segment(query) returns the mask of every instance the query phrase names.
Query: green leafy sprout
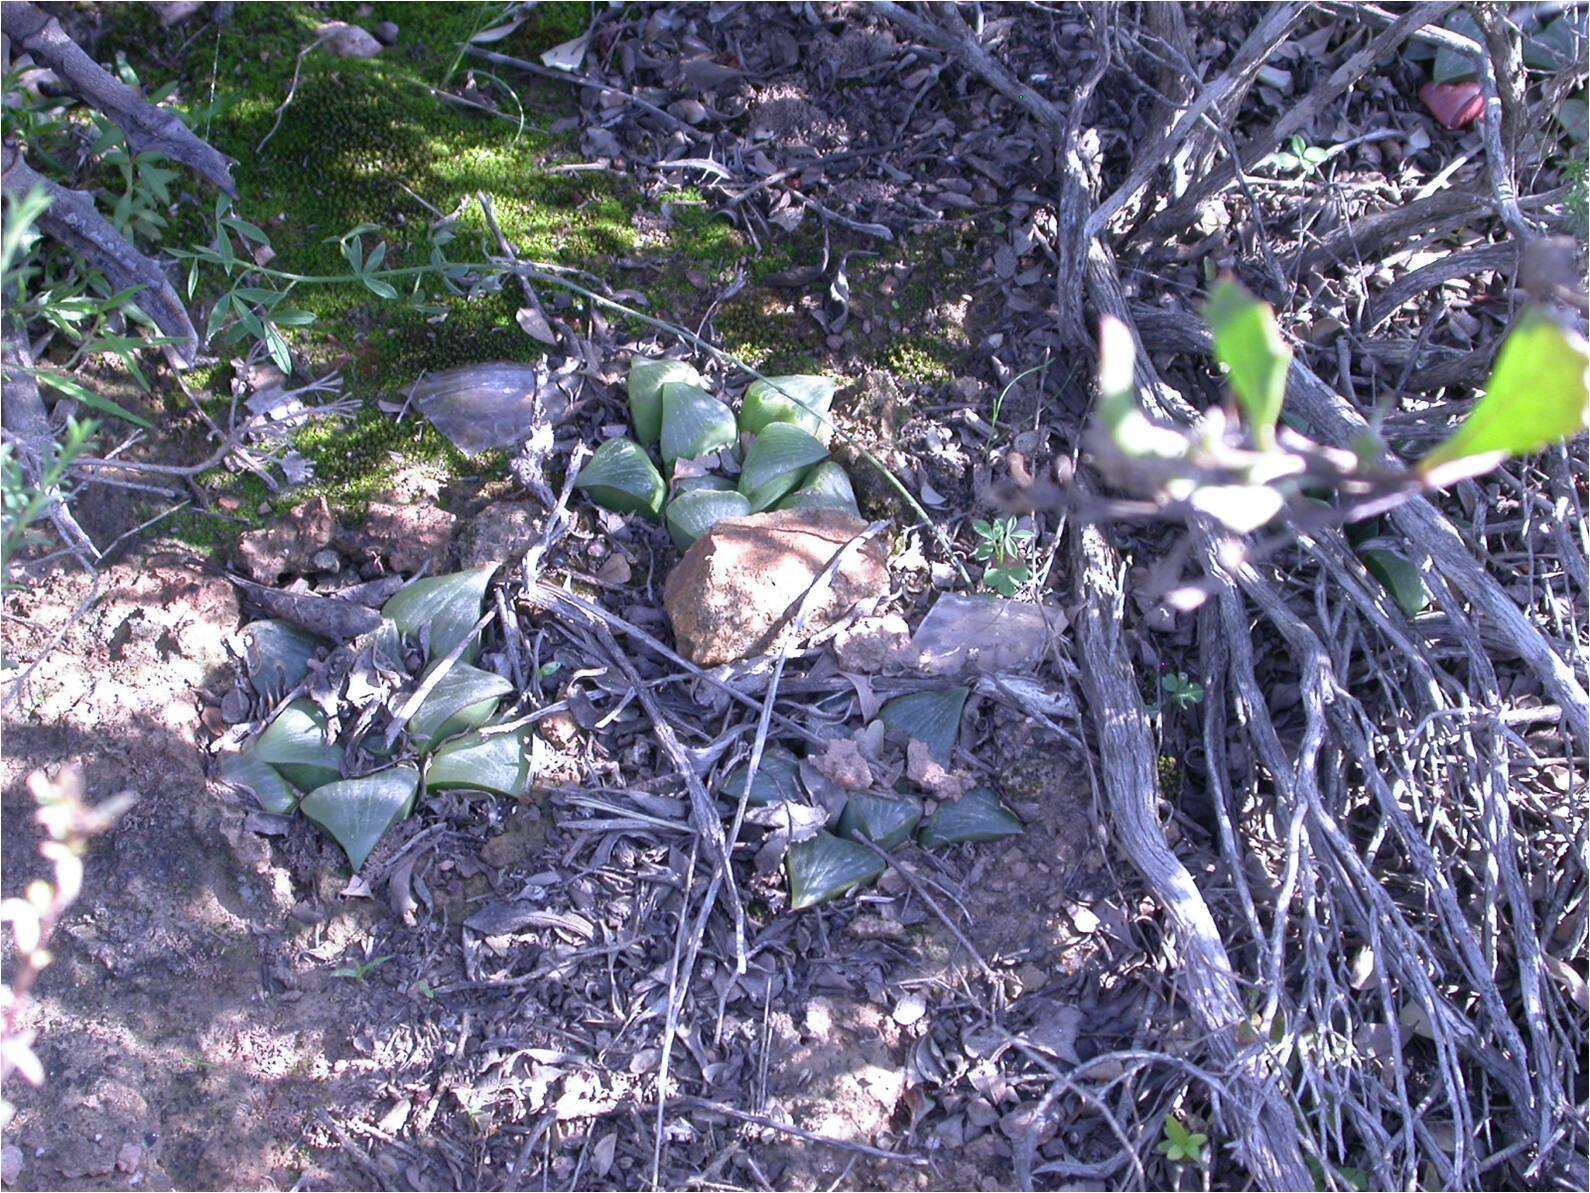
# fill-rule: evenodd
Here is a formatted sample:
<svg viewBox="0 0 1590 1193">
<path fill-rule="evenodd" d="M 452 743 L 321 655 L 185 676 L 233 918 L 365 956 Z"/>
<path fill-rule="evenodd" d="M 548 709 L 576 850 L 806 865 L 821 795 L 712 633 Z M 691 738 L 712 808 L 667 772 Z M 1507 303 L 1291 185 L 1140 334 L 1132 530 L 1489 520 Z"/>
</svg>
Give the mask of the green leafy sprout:
<svg viewBox="0 0 1590 1193">
<path fill-rule="evenodd" d="M 1174 1115 L 1165 1120 L 1165 1137 L 1156 1148 L 1172 1162 L 1202 1165 L 1205 1159 L 1205 1149 L 1208 1142 L 1208 1134 L 1191 1131 Z"/>
<path fill-rule="evenodd" d="M 1034 536 L 1033 530 L 1017 529 L 1017 520 L 1014 516 L 990 521 L 974 520 L 973 528 L 978 540 L 971 554 L 975 560 L 987 563 L 983 577 L 984 583 L 1001 595 L 1008 598 L 1016 596 L 1031 580 L 1032 572 L 1024 560 L 1026 545 Z"/>
<path fill-rule="evenodd" d="M 356 981 L 361 984 L 365 983 L 369 975 L 381 966 L 392 959 L 392 955 L 382 955 L 367 960 L 340 967 L 332 972 L 331 977 Z"/>
<path fill-rule="evenodd" d="M 1184 711 L 1202 702 L 1206 693 L 1202 686 L 1183 672 L 1178 672 L 1161 677 L 1161 688 L 1167 701 Z"/>
</svg>

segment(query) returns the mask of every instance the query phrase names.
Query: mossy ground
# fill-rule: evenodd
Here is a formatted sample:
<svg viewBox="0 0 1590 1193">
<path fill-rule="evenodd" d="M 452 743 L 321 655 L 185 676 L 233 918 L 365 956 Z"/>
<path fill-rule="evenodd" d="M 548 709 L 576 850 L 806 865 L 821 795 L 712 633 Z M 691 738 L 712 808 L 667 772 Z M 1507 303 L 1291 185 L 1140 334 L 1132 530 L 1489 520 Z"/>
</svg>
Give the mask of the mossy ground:
<svg viewBox="0 0 1590 1193">
<path fill-rule="evenodd" d="M 784 294 L 763 284 L 770 275 L 821 253 L 821 240 L 808 230 L 754 247 L 688 187 L 648 196 L 628 177 L 600 172 L 557 172 L 552 167 L 580 160 L 576 132 L 552 130 L 577 112 L 574 88 L 493 68 L 499 89 L 459 46 L 500 17 L 500 4 L 241 4 L 223 26 L 161 30 L 148 6 L 118 6 L 99 57 L 123 53 L 149 86 L 177 78 L 180 99 L 198 131 L 237 162 L 238 213 L 267 231 L 276 255 L 271 266 L 309 276 L 347 273 L 336 237 L 363 223 L 381 229 L 365 236 L 367 251 L 383 241 L 389 265 L 422 264 L 436 213 L 457 214 L 454 259 L 477 260 L 496 251 L 475 196 L 488 193 L 505 236 L 528 258 L 582 268 L 625 287 L 638 284 L 612 267 L 617 260 L 644 258 L 655 267 L 639 275 L 654 312 L 684 321 L 703 304 L 702 278 L 716 285 L 744 269 L 749 283 L 714 319 L 724 347 L 757 366 L 784 372 L 835 367 L 821 329 Z M 244 523 L 262 523 L 304 497 L 322 493 L 353 515 L 417 460 L 451 478 L 491 479 L 503 461 L 466 459 L 426 424 L 391 419 L 375 403 L 397 399 L 423 371 L 488 360 L 534 360 L 544 349 L 515 326 L 518 288 L 444 300 L 445 317 L 430 316 L 347 283 L 295 287 L 291 303 L 315 315 L 315 324 L 291 333 L 294 350 L 319 370 L 338 365 L 362 411 L 350 421 L 312 426 L 294 444 L 315 466 L 312 484 L 275 499 L 254 476 L 217 473 L 202 481 L 212 492 L 236 495 Z M 893 296 L 894 324 L 911 331 L 877 338 L 863 350 L 906 379 L 929 382 L 948 377 L 958 345 L 916 329 L 932 297 L 924 282 Z M 267 141 L 302 50 L 328 19 L 399 24 L 398 43 L 373 60 L 342 60 L 318 49 L 304 57 L 294 98 Z M 589 4 L 541 3 L 521 28 L 492 48 L 528 60 L 587 28 Z M 167 246 L 203 243 L 213 199 L 185 179 L 189 200 L 173 221 Z M 494 94 L 514 97 L 496 117 L 442 99 L 444 85 L 456 90 L 470 71 Z M 178 535 L 196 546 L 224 546 L 243 526 L 195 514 L 174 526 Z M 851 273 L 858 290 L 903 252 L 897 247 L 884 258 L 861 257 Z M 193 374 L 189 384 L 225 396 L 231 370 L 224 366 Z"/>
</svg>

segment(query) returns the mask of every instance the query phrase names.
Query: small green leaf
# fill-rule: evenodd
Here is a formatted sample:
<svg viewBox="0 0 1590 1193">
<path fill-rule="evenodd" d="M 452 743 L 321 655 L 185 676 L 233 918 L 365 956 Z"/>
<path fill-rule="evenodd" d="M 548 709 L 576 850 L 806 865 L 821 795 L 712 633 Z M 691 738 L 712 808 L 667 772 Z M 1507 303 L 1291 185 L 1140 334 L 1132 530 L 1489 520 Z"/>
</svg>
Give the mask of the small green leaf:
<svg viewBox="0 0 1590 1193">
<path fill-rule="evenodd" d="M 47 369 L 35 369 L 35 376 L 39 382 L 77 401 L 83 405 L 131 423 L 147 430 L 154 430 L 153 423 L 139 415 L 127 410 L 115 402 L 98 394 L 84 386 L 73 377 Z"/>
<path fill-rule="evenodd" d="M 750 503 L 738 492 L 698 489 L 676 496 L 666 509 L 665 521 L 675 544 L 680 550 L 685 550 L 719 521 L 726 518 L 747 516 L 751 511 Z"/>
<path fill-rule="evenodd" d="M 1550 315 L 1534 308 L 1523 315 L 1500 349 L 1487 391 L 1455 433 L 1421 460 L 1417 469 L 1433 483 L 1444 484 L 1457 477 L 1485 471 L 1507 457 L 1527 454 L 1575 435 L 1590 425 L 1590 351 L 1582 337 L 1561 327 Z"/>
<path fill-rule="evenodd" d="M 676 382 L 704 388 L 704 382 L 697 370 L 686 362 L 677 360 L 650 360 L 638 358 L 631 364 L 627 385 L 630 408 L 637 439 L 645 446 L 655 445 L 660 437 L 662 422 L 662 386 Z"/>
<path fill-rule="evenodd" d="M 965 842 L 989 842 L 1021 834 L 1024 830 L 1019 820 L 1004 808 L 993 791 L 986 788 L 976 788 L 960 799 L 942 806 L 931 816 L 918 835 L 920 843 L 925 849 Z"/>
<path fill-rule="evenodd" d="M 298 793 L 277 770 L 260 759 L 254 749 L 246 748 L 226 756 L 221 763 L 219 773 L 225 782 L 248 791 L 264 811 L 279 814 L 290 814 L 298 804 Z"/>
<path fill-rule="evenodd" d="M 411 638 L 418 636 L 422 628 L 428 625 L 430 658 L 438 659 L 448 654 L 467 636 L 481 616 L 487 586 L 498 565 L 488 564 L 471 570 L 412 581 L 390 598 L 382 609 L 383 616 L 391 620 L 403 636 Z M 460 657 L 462 662 L 472 662 L 478 653 L 478 641 L 469 645 Z"/>
<path fill-rule="evenodd" d="M 678 459 L 693 459 L 735 445 L 738 434 L 732 409 L 697 386 L 681 382 L 667 382 L 661 388 L 662 412 L 659 445 L 664 465 L 671 467 Z"/>
<path fill-rule="evenodd" d="M 1579 42 L 1587 36 L 1581 17 L 1576 30 L 1574 15 L 1566 14 L 1544 25 L 1533 35 L 1524 40 L 1523 57 L 1525 65 L 1533 69 L 1554 73 L 1573 65 L 1582 53 Z"/>
<path fill-rule="evenodd" d="M 300 699 L 289 704 L 264 731 L 252 746 L 257 757 L 277 770 L 294 786 L 301 790 L 309 790 L 341 777 L 342 750 L 325 740 L 325 716 L 311 701 Z"/>
<path fill-rule="evenodd" d="M 885 850 L 894 849 L 908 840 L 924 814 L 921 799 L 908 795 L 888 796 L 862 794 L 851 796 L 845 806 L 837 826 L 838 835 L 852 840 L 867 838 Z"/>
<path fill-rule="evenodd" d="M 780 746 L 771 745 L 765 747 L 747 802 L 748 806 L 755 807 L 787 802 L 799 802 L 801 798 L 799 779 L 799 761 L 792 752 Z M 719 786 L 722 797 L 737 803 L 745 792 L 749 768 L 749 760 L 732 769 Z"/>
<path fill-rule="evenodd" d="M 1100 396 L 1097 419 L 1113 448 L 1128 458 L 1174 461 L 1184 458 L 1190 449 L 1186 439 L 1175 430 L 1155 424 L 1144 414 L 1138 403 L 1135 370 L 1136 345 L 1130 329 L 1118 319 L 1107 315 L 1100 319 L 1098 385 Z"/>
<path fill-rule="evenodd" d="M 829 900 L 878 877 L 887 864 L 864 845 L 820 831 L 815 837 L 792 846 L 786 856 L 786 868 L 789 881 L 792 910 L 801 910 Z"/>
<path fill-rule="evenodd" d="M 601 445 L 580 472 L 576 485 L 596 504 L 619 513 L 639 513 L 655 521 L 661 514 L 666 491 L 662 477 L 640 446 L 631 440 L 615 439 Z"/>
<path fill-rule="evenodd" d="M 408 731 L 420 749 L 427 750 L 445 738 L 481 727 L 496 713 L 500 699 L 513 691 L 512 685 L 502 676 L 459 662 L 452 665 L 437 683 L 408 722 Z"/>
<path fill-rule="evenodd" d="M 739 420 L 741 431 L 759 434 L 772 423 L 791 423 L 803 429 L 824 444 L 828 443 L 832 433 L 832 426 L 827 416 L 838 384 L 830 378 L 812 375 L 789 375 L 754 381 L 746 391 Z"/>
<path fill-rule="evenodd" d="M 334 839 L 344 850 L 355 871 L 361 866 L 389 828 L 409 814 L 418 788 L 418 771 L 403 765 L 359 778 L 337 781 L 318 787 L 301 801 L 300 810 Z"/>
<path fill-rule="evenodd" d="M 470 733 L 441 745 L 431 757 L 426 779 L 428 789 L 442 790 L 460 788 L 482 790 L 513 798 L 523 795 L 529 788 L 533 773 L 530 730 L 525 728 L 516 731 L 490 734 Z"/>
<path fill-rule="evenodd" d="M 959 735 L 962 712 L 971 689 L 964 687 L 923 691 L 894 698 L 881 707 L 880 717 L 886 729 L 900 741 L 916 738 L 927 745 L 933 757 L 943 765 L 949 765 Z"/>
<path fill-rule="evenodd" d="M 843 510 L 856 517 L 860 516 L 854 490 L 846 471 L 837 463 L 831 460 L 820 464 L 809 473 L 801 486 L 778 503 L 776 509 L 816 509 L 831 508 Z"/>
<path fill-rule="evenodd" d="M 399 296 L 397 290 L 386 281 L 363 275 L 360 280 L 371 292 L 384 299 L 395 299 Z"/>
<path fill-rule="evenodd" d="M 1262 450 L 1274 445 L 1274 430 L 1285 396 L 1287 375 L 1292 357 L 1291 350 L 1282 337 L 1272 309 L 1228 278 L 1218 284 L 1203 310 L 1213 332 L 1217 358 L 1228 368 L 1230 382 L 1247 419 L 1255 441 Z"/>
<path fill-rule="evenodd" d="M 1429 606 L 1432 598 L 1418 567 L 1397 552 L 1382 548 L 1369 548 L 1360 553 L 1366 568 L 1382 585 L 1409 618 L 1415 617 Z"/>
<path fill-rule="evenodd" d="M 801 484 L 812 466 L 826 459 L 828 452 L 812 435 L 792 424 L 774 422 L 759 434 L 746 454 L 739 483 L 739 491 L 749 500 L 753 511 L 764 511 Z"/>
</svg>

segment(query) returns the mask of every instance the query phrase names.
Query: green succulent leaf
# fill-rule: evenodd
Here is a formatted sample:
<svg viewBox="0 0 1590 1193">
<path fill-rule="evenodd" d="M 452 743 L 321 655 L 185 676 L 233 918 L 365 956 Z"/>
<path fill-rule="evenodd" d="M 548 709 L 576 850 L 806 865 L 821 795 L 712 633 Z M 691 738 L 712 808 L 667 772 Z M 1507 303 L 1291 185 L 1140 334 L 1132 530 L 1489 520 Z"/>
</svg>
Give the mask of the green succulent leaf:
<svg viewBox="0 0 1590 1193">
<path fill-rule="evenodd" d="M 747 802 L 748 806 L 755 807 L 787 802 L 798 802 L 802 799 L 799 777 L 799 761 L 792 752 L 780 746 L 772 745 L 765 747 Z M 748 759 L 731 770 L 720 785 L 720 792 L 723 797 L 736 803 L 744 796 L 749 769 Z"/>
<path fill-rule="evenodd" d="M 676 496 L 666 509 L 665 521 L 675 544 L 681 551 L 686 549 L 721 519 L 747 516 L 751 511 L 750 502 L 738 492 L 697 489 Z"/>
<path fill-rule="evenodd" d="M 500 699 L 513 691 L 512 685 L 502 676 L 459 662 L 448 669 L 409 720 L 407 728 L 419 748 L 425 751 L 447 737 L 480 728 L 496 713 Z"/>
<path fill-rule="evenodd" d="M 325 717 L 318 707 L 308 700 L 296 700 L 280 713 L 253 744 L 255 757 L 277 770 L 289 783 L 300 790 L 309 790 L 341 777 L 342 751 L 325 739 Z"/>
<path fill-rule="evenodd" d="M 922 818 L 923 805 L 920 799 L 910 795 L 888 796 L 863 794 L 850 796 L 841 815 L 837 828 L 839 835 L 849 839 L 869 839 L 883 849 L 894 849 L 908 840 Z"/>
<path fill-rule="evenodd" d="M 949 765 L 959 735 L 962 712 L 971 689 L 964 687 L 955 687 L 950 689 L 922 691 L 897 697 L 884 704 L 880 710 L 880 717 L 887 731 L 902 741 L 914 738 L 927 745 L 933 757 L 943 765 Z"/>
<path fill-rule="evenodd" d="M 481 616 L 488 584 L 498 565 L 488 564 L 471 570 L 413 581 L 390 598 L 382 608 L 383 616 L 391 620 L 404 637 L 417 637 L 423 627 L 429 626 L 429 649 L 431 658 L 443 658 L 464 640 Z M 464 662 L 472 662 L 478 653 L 477 640 L 467 647 L 461 657 Z"/>
<path fill-rule="evenodd" d="M 220 776 L 225 782 L 248 791 L 264 811 L 283 815 L 290 814 L 298 803 L 298 793 L 277 770 L 260 759 L 254 749 L 246 748 L 224 757 L 220 767 Z"/>
<path fill-rule="evenodd" d="M 1411 618 L 1424 611 L 1430 604 L 1431 596 L 1418 567 L 1398 552 L 1383 548 L 1367 548 L 1360 553 L 1366 568 L 1382 585 L 1406 615 Z"/>
<path fill-rule="evenodd" d="M 1437 48 L 1431 71 L 1432 81 L 1438 84 L 1477 79 L 1478 67 L 1474 59 L 1459 51 L 1443 46 Z M 1469 38 L 1484 48 L 1485 42 L 1484 37 L 1473 17 L 1466 10 L 1458 9 L 1443 23 L 1447 30 Z"/>
<path fill-rule="evenodd" d="M 418 771 L 403 765 L 358 778 L 337 781 L 318 787 L 301 801 L 300 810 L 335 840 L 344 851 L 356 871 L 361 866 L 389 828 L 410 813 L 418 788 Z"/>
<path fill-rule="evenodd" d="M 726 478 L 715 474 L 681 477 L 676 474 L 673 480 L 673 491 L 675 498 L 690 492 L 705 491 L 730 492 L 735 491 L 735 484 Z"/>
<path fill-rule="evenodd" d="M 757 436 L 746 455 L 739 483 L 739 490 L 749 501 L 754 512 L 765 510 L 801 484 L 812 467 L 827 458 L 827 449 L 806 431 L 790 423 L 773 423 Z"/>
<path fill-rule="evenodd" d="M 1590 421 L 1590 349 L 1582 337 L 1562 327 L 1549 314 L 1534 308 L 1523 315 L 1502 346 L 1485 393 L 1456 432 L 1418 462 L 1419 471 L 1438 484 L 1488 469 L 1503 458 L 1530 453 L 1584 431 Z"/>
<path fill-rule="evenodd" d="M 669 382 L 662 387 L 662 417 L 660 439 L 660 452 L 665 465 L 671 467 L 678 459 L 693 459 L 735 445 L 738 433 L 732 408 L 696 386 L 678 382 Z"/>
<path fill-rule="evenodd" d="M 746 391 L 740 415 L 740 429 L 757 435 L 774 423 L 790 423 L 803 429 L 824 444 L 828 443 L 833 429 L 827 417 L 838 384 L 830 378 L 812 375 L 789 375 L 754 381 Z"/>
<path fill-rule="evenodd" d="M 792 910 L 800 910 L 825 902 L 878 877 L 885 868 L 885 862 L 864 845 L 820 831 L 816 836 L 791 846 L 786 856 L 786 868 L 789 881 Z"/>
<path fill-rule="evenodd" d="M 482 790 L 512 798 L 520 797 L 528 790 L 534 774 L 531 735 L 528 727 L 515 731 L 486 735 L 476 732 L 459 737 L 442 745 L 431 757 L 426 777 L 428 789 L 442 790 L 460 788 Z"/>
<path fill-rule="evenodd" d="M 1267 449 L 1274 444 L 1274 430 L 1282 408 L 1292 353 L 1282 336 L 1272 308 L 1256 299 L 1237 282 L 1226 279 L 1217 284 L 1203 311 L 1213 333 L 1217 358 L 1228 368 L 1230 383 L 1259 447 Z"/>
<path fill-rule="evenodd" d="M 924 824 L 919 834 L 919 842 L 925 849 L 965 842 L 990 842 L 1021 834 L 1024 830 L 1019 820 L 1002 806 L 994 792 L 986 788 L 976 788 L 960 799 L 942 806 Z"/>
<path fill-rule="evenodd" d="M 670 383 L 680 383 L 702 388 L 704 382 L 697 370 L 686 362 L 675 360 L 650 360 L 637 358 L 630 368 L 627 385 L 632 419 L 637 439 L 646 446 L 657 445 L 661 431 L 663 415 L 662 387 Z"/>
<path fill-rule="evenodd" d="M 603 443 L 581 470 L 575 485 L 597 504 L 618 513 L 639 513 L 655 521 L 660 516 L 666 492 L 663 478 L 643 449 L 632 440 L 616 439 Z"/>
<path fill-rule="evenodd" d="M 309 662 L 315 658 L 324 643 L 319 637 L 286 621 L 266 619 L 251 623 L 242 630 L 247 643 L 246 658 L 249 677 L 256 690 L 268 698 L 284 695 L 309 675 Z"/>
<path fill-rule="evenodd" d="M 809 473 L 801 486 L 777 503 L 777 509 L 818 509 L 831 508 L 843 510 L 859 517 L 859 510 L 853 487 L 845 470 L 837 463 L 830 460 L 820 464 Z"/>
</svg>

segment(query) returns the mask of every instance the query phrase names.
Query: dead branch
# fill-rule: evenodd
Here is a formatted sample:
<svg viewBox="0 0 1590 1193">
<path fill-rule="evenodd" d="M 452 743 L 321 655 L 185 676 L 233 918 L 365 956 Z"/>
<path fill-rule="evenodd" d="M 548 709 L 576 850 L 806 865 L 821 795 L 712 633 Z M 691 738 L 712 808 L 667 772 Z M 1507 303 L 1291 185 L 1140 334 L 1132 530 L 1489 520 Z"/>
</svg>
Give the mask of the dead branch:
<svg viewBox="0 0 1590 1193">
<path fill-rule="evenodd" d="M 55 19 L 25 0 L 6 0 L 0 7 L 0 24 L 13 43 L 32 54 L 37 62 L 54 70 L 68 88 L 121 127 L 133 153 L 157 152 L 188 167 L 203 178 L 232 196 L 237 193 L 230 169 L 234 163 L 190 131 L 174 113 L 155 107 L 99 66 L 67 35 Z"/>
<path fill-rule="evenodd" d="M 1190 873 L 1165 843 L 1158 817 L 1157 755 L 1124 641 L 1120 558 L 1095 526 L 1074 529 L 1072 551 L 1082 615 L 1077 626 L 1084 689 L 1095 729 L 1106 799 L 1121 846 L 1166 910 L 1173 925 L 1180 956 L 1181 990 L 1216 1056 L 1244 1078 L 1235 1090 L 1243 1104 L 1233 1124 L 1239 1157 L 1266 1189 L 1310 1188 L 1311 1181 L 1301 1153 L 1291 1112 L 1260 1059 L 1241 1055 L 1234 1029 L 1247 1015 L 1218 927 Z"/>
<path fill-rule="evenodd" d="M 1424 26 L 1438 21 L 1457 4 L 1451 0 L 1436 0 L 1409 10 L 1378 36 L 1340 65 L 1326 80 L 1240 148 L 1238 157 L 1223 162 L 1207 175 L 1193 184 L 1175 204 L 1145 225 L 1144 231 L 1151 239 L 1173 235 L 1193 219 L 1200 204 L 1236 179 L 1239 169 L 1250 169 L 1284 142 L 1293 133 L 1307 126 L 1325 106 L 1335 101 L 1379 60 Z M 1278 41 L 1265 46 L 1266 56 Z M 1251 66 L 1255 71 L 1262 62 L 1262 57 Z"/>
</svg>

